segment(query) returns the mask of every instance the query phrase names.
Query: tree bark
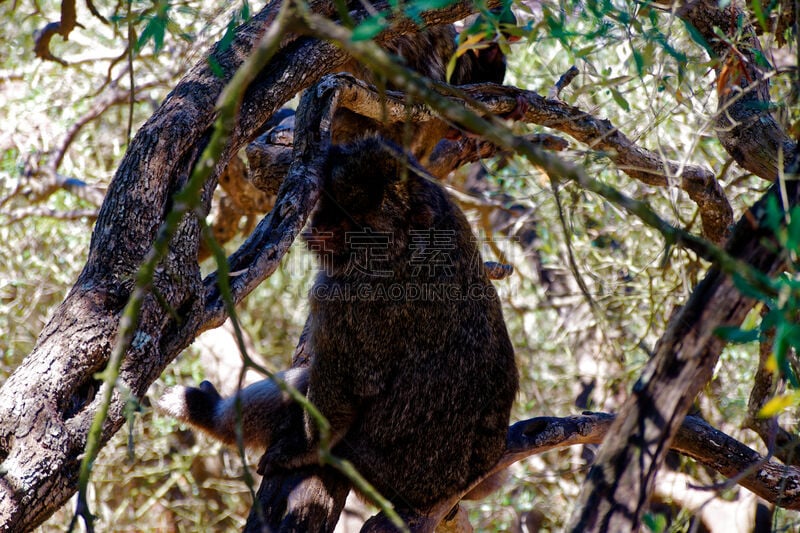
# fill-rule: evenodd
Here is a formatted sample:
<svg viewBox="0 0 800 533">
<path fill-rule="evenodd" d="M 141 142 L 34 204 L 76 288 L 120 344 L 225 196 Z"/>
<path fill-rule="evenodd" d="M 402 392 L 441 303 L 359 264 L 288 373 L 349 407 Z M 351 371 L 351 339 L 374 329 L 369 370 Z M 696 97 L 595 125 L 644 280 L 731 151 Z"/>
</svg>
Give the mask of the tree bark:
<svg viewBox="0 0 800 533">
<path fill-rule="evenodd" d="M 215 116 L 214 106 L 222 89 L 256 45 L 277 13 L 278 3 L 274 1 L 238 29 L 229 46 L 215 46 L 210 54 L 223 71 L 221 78 L 211 71 L 207 58 L 199 62 L 167 97 L 162 105 L 135 136 L 112 181 L 93 232 L 88 260 L 76 283 L 41 334 L 32 352 L 0 389 L 0 459 L 4 460 L 0 483 L 0 531 L 24 531 L 32 529 L 68 500 L 76 490 L 78 469 L 88 431 L 98 407 L 98 381 L 92 376 L 106 366 L 118 327 L 120 313 L 130 295 L 135 274 L 171 207 L 171 196 L 183 186 L 207 142 Z M 185 216 L 154 281 L 154 290 L 170 309 L 165 309 L 152 294 L 144 303 L 133 345 L 126 355 L 101 438 L 103 444 L 122 426 L 128 394 L 139 399 L 164 368 L 203 330 L 221 324 L 227 316 L 211 279 L 203 284 L 197 260 L 200 230 L 194 214 Z M 249 87 L 243 99 L 240 116 L 229 143 L 203 193 L 204 217 L 219 174 L 232 154 L 252 139 L 272 114 L 297 93 L 345 62 L 347 56 L 334 46 L 308 37 L 292 36 L 284 40 L 282 49 Z M 465 1 L 423 18 L 430 24 L 452 22 L 469 14 L 471 8 Z M 320 13 L 333 13 L 333 4 L 318 0 L 315 7 Z M 236 293 L 240 301 L 255 285 L 249 285 Z M 411 32 L 416 28 L 406 24 L 398 31 Z M 395 30 L 385 32 L 381 39 L 391 38 Z"/>
</svg>

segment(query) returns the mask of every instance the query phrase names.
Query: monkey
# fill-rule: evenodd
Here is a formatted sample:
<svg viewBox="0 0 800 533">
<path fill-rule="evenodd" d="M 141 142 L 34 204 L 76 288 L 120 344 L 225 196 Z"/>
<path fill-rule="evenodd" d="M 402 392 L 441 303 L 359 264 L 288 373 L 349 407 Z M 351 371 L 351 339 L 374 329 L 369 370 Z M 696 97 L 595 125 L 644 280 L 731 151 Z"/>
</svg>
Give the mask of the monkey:
<svg viewBox="0 0 800 533">
<path fill-rule="evenodd" d="M 459 43 L 466 41 L 470 36 L 483 34 L 483 38 L 478 42 L 476 46 L 458 57 L 451 80 L 452 84 L 459 85 L 489 82 L 499 84 L 503 83 L 507 67 L 507 59 L 500 45 L 500 39 L 504 39 L 508 43 L 518 42 L 520 38 L 508 30 L 517 26 L 517 19 L 507 4 L 490 11 L 490 15 L 496 22 L 497 27 L 489 21 L 487 16 L 482 14 L 478 16 L 469 28 L 465 28 L 458 36 Z"/>
<path fill-rule="evenodd" d="M 459 34 L 453 24 L 433 26 L 414 34 L 397 36 L 385 45 L 387 52 L 400 58 L 408 68 L 436 82 L 449 82 L 456 85 L 490 82 L 499 84 L 503 82 L 506 70 L 506 57 L 497 40 L 501 38 L 513 43 L 519 38 L 508 32 L 508 28 L 516 25 L 517 21 L 508 4 L 490 11 L 489 16 L 495 18 L 500 28 L 498 33 L 494 25 L 490 24 L 486 15 L 479 15 L 473 23 Z M 455 140 L 461 136 L 460 131 L 441 121 L 432 121 L 412 126 L 410 133 L 406 124 L 379 125 L 373 120 L 346 109 L 339 109 L 336 113 L 332 130 L 334 145 L 354 139 L 367 133 L 376 133 L 400 145 L 410 139 L 409 149 L 419 163 L 425 166 L 438 143 L 443 139 Z M 459 42 L 478 31 L 487 35 L 477 47 L 457 57 L 450 79 L 447 79 L 447 66 L 456 53 Z M 351 60 L 341 69 L 375 86 L 379 82 L 371 71 L 355 60 Z M 517 119 L 524 116 L 528 104 L 521 100 L 519 106 L 503 117 Z M 392 85 L 387 85 L 386 89 L 393 89 Z"/>
<path fill-rule="evenodd" d="M 310 292 L 309 346 L 313 357 L 310 368 L 287 375 L 330 422 L 333 454 L 351 461 L 358 471 L 397 508 L 423 513 L 439 501 L 463 491 L 495 465 L 504 451 L 510 412 L 518 387 L 518 374 L 499 300 L 486 274 L 474 236 L 465 216 L 438 184 L 425 178 L 425 171 L 396 145 L 377 136 L 331 147 L 323 177 L 323 193 L 304 238 L 323 265 Z M 318 429 L 309 414 L 281 416 L 284 404 L 269 381 L 254 384 L 241 392 L 244 440 L 252 446 L 269 445 L 259 464 L 260 473 L 317 464 Z M 232 399 L 222 400 L 211 386 L 170 391 L 160 403 L 162 410 L 231 442 Z"/>
</svg>

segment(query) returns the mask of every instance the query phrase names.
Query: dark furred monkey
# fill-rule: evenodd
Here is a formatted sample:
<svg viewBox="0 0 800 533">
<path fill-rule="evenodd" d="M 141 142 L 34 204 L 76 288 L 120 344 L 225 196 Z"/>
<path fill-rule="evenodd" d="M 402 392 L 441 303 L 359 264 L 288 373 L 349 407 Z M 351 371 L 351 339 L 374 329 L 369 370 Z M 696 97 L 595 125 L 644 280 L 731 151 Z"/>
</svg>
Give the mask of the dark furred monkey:
<svg viewBox="0 0 800 533">
<path fill-rule="evenodd" d="M 340 442 L 333 452 L 347 458 L 395 505 L 423 512 L 439 500 L 465 487 L 494 465 L 504 450 L 510 409 L 517 388 L 517 373 L 498 298 L 486 275 L 469 222 L 438 185 L 420 176 L 415 168 L 405 169 L 399 149 L 376 137 L 332 149 L 321 202 L 313 217 L 309 242 L 327 268 L 321 271 L 311 292 L 309 351 L 315 354 L 310 373 L 308 397 L 330 421 L 334 438 Z M 297 466 L 317 462 L 314 423 L 309 421 L 304 428 L 274 440 L 261 465 Z"/>
<path fill-rule="evenodd" d="M 386 51 L 400 58 L 406 67 L 437 82 L 447 82 L 447 67 L 457 50 L 458 42 L 466 35 L 482 34 L 484 38 L 479 45 L 458 57 L 449 81 L 455 85 L 462 85 L 489 82 L 502 84 L 506 70 L 506 58 L 498 42 L 501 37 L 511 43 L 519 39 L 508 32 L 508 28 L 516 25 L 516 19 L 509 6 L 504 6 L 491 11 L 490 15 L 496 22 L 491 24 L 486 16 L 480 15 L 460 36 L 452 24 L 433 26 L 424 29 L 417 33 L 395 37 L 385 45 Z M 443 139 L 457 137 L 449 125 L 436 121 L 432 121 L 412 126 L 410 133 L 406 124 L 378 125 L 375 121 L 346 109 L 339 109 L 336 115 L 332 132 L 334 144 L 345 143 L 364 136 L 364 132 L 373 132 L 398 144 L 409 142 L 407 147 L 418 161 L 424 166 L 435 147 Z M 371 71 L 355 60 L 351 60 L 341 69 L 371 84 L 380 82 Z M 524 113 L 524 108 L 520 111 L 512 111 L 507 118 L 520 118 Z"/>
<path fill-rule="evenodd" d="M 308 377 L 308 397 L 331 422 L 335 455 L 348 459 L 396 508 L 424 514 L 436 503 L 463 490 L 494 466 L 504 451 L 510 411 L 517 388 L 517 370 L 498 298 L 486 275 L 475 238 L 464 215 L 438 184 L 421 177 L 418 167 L 406 168 L 399 148 L 375 137 L 332 148 L 323 184 L 324 191 L 306 238 L 326 268 L 320 272 L 311 293 L 309 347 L 314 356 Z M 256 441 L 271 443 L 259 468 L 292 468 L 316 463 L 317 432 L 313 421 L 303 415 L 276 429 L 268 426 L 279 417 L 266 413 L 280 403 L 270 382 L 264 381 L 246 389 L 245 398 L 267 398 L 266 406 L 242 405 L 247 418 L 263 413 L 265 427 Z M 210 401 L 214 417 L 196 417 L 190 404 L 214 397 L 201 389 L 173 390 L 161 406 L 179 418 L 199 424 L 212 434 L 224 426 L 210 419 L 228 417 L 219 398 Z M 255 394 L 255 386 L 273 389 L 270 394 Z"/>
</svg>

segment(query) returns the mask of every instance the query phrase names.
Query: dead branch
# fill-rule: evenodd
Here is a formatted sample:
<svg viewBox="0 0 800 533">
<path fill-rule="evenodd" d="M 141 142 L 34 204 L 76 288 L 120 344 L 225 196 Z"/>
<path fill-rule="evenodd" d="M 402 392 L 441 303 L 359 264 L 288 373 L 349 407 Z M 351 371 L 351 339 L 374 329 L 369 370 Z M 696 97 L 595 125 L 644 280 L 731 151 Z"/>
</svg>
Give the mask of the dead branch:
<svg viewBox="0 0 800 533">
<path fill-rule="evenodd" d="M 336 85 L 323 81 L 314 88 L 305 92 L 297 116 L 297 129 L 292 162 L 288 174 L 281 184 L 274 208 L 257 226 L 245 243 L 229 259 L 231 272 L 239 272 L 238 276 L 231 280 L 231 290 L 236 301 L 253 290 L 258 284 L 275 271 L 281 259 L 303 227 L 319 196 L 320 178 L 327 148 L 330 144 L 332 118 L 341 94 Z M 216 273 L 206 278 L 207 304 L 202 329 L 216 327 L 226 318 L 223 303 L 217 292 Z"/>
<path fill-rule="evenodd" d="M 548 93 L 548 99 L 555 100 L 560 100 L 560 94 L 563 89 L 571 83 L 574 78 L 578 75 L 579 71 L 573 64 L 557 81 Z"/>
<path fill-rule="evenodd" d="M 60 22 L 50 22 L 43 28 L 35 33 L 35 41 L 34 48 L 35 56 L 45 60 L 55 61 L 65 67 L 68 63 L 62 59 L 54 56 L 50 50 L 50 43 L 53 37 L 54 36 L 61 33 L 62 25 Z"/>
</svg>

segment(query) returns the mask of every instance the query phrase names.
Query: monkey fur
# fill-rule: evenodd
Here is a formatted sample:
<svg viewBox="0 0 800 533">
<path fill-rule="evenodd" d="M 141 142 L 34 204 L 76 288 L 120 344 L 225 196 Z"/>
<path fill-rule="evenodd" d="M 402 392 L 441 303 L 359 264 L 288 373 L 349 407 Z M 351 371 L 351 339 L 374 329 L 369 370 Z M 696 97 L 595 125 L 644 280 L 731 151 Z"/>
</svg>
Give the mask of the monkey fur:
<svg viewBox="0 0 800 533">
<path fill-rule="evenodd" d="M 350 460 L 362 475 L 398 508 L 423 513 L 438 502 L 463 490 L 494 466 L 504 451 L 510 411 L 518 385 L 517 369 L 499 301 L 486 274 L 471 228 L 465 217 L 438 184 L 425 179 L 412 161 L 407 161 L 399 148 L 380 138 L 372 137 L 345 145 L 332 146 L 323 180 L 323 194 L 305 238 L 323 266 L 310 293 L 310 326 L 308 342 L 314 357 L 307 373 L 307 397 L 330 422 L 334 455 Z M 244 441 L 251 446 L 269 445 L 258 471 L 299 467 L 317 463 L 318 434 L 315 423 L 305 412 L 298 416 L 285 413 L 286 404 L 271 382 L 265 380 L 241 391 Z M 161 409 L 227 442 L 232 442 L 233 399 L 221 399 L 213 388 L 202 384 L 200 389 L 184 388 L 169 390 L 169 409 L 160 401 Z M 302 368 L 284 376 L 303 387 Z M 434 234 L 445 239 L 439 245 L 417 237 Z M 446 262 L 427 261 L 439 252 L 445 254 Z M 397 287 L 402 291 L 416 290 L 417 297 L 392 292 Z M 363 244 L 370 244 L 374 257 L 365 257 Z M 424 288 L 440 291 L 420 297 Z"/>
<path fill-rule="evenodd" d="M 244 446 L 256 450 L 262 451 L 270 445 L 273 433 L 279 432 L 293 418 L 302 416 L 302 408 L 297 404 L 271 380 L 263 380 L 252 384 L 238 391 L 236 395 L 226 398 L 221 397 L 215 387 L 209 381 L 203 381 L 198 388 L 177 386 L 166 389 L 157 402 L 156 408 L 163 413 L 196 428 L 229 445 L 237 445 L 237 425 L 240 425 Z M 305 394 L 308 386 L 308 370 L 304 368 L 295 368 L 276 374 L 279 379 Z"/>
</svg>

